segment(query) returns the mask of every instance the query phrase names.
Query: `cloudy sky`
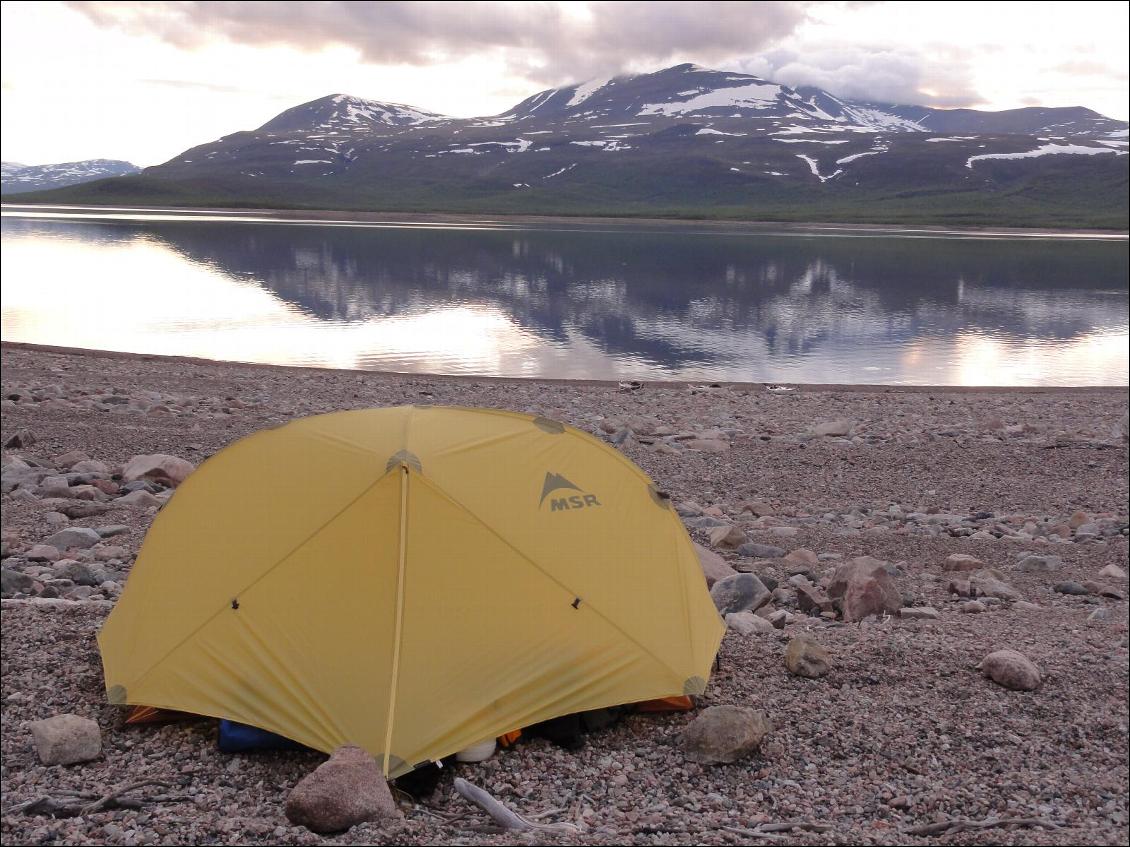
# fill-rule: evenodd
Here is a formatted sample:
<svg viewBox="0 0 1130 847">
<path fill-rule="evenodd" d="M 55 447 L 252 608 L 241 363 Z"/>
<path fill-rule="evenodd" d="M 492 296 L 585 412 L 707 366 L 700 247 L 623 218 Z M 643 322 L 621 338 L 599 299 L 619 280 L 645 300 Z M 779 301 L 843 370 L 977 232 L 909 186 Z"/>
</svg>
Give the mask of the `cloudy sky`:
<svg viewBox="0 0 1130 847">
<path fill-rule="evenodd" d="M 3 2 L 0 35 L 2 75 L 2 159 L 32 164 L 100 157 L 128 159 L 143 166 L 162 162 L 188 147 L 237 130 L 254 128 L 289 106 L 336 92 L 403 103 L 459 117 L 496 114 L 541 89 L 612 73 L 649 71 L 684 61 L 756 74 L 787 84 L 815 84 L 847 97 L 951 107 L 1087 106 L 1113 118 L 1128 118 L 1129 3 L 1123 2 L 1021 3 L 1005 2 L 621 2 L 497 2 L 493 3 L 325 2 Z"/>
</svg>

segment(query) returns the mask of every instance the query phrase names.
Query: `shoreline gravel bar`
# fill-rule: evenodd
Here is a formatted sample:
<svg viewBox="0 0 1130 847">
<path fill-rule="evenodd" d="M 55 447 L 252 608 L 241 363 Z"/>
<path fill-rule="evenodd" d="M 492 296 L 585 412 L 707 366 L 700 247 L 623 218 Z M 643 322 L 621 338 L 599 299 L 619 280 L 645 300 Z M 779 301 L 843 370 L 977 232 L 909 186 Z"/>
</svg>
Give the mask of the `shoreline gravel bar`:
<svg viewBox="0 0 1130 847">
<path fill-rule="evenodd" d="M 591 844 L 959 844 L 1126 844 L 1129 835 L 1127 582 L 1127 389 L 978 389 L 803 386 L 781 395 L 758 385 L 695 386 L 651 383 L 629 392 L 607 383 L 478 379 L 274 367 L 4 344 L 2 384 L 3 497 L 2 822 L 4 844 L 528 844 L 553 837 L 497 832 L 484 814 L 453 795 L 452 776 L 464 776 L 519 812 L 543 821 L 581 820 L 586 831 L 558 841 Z M 630 715 L 569 753 L 536 738 L 478 764 L 453 767 L 426 801 L 402 799 L 403 823 L 362 825 L 328 838 L 291 825 L 282 811 L 288 791 L 326 757 L 315 753 L 223 754 L 216 747 L 214 720 L 123 728 L 121 709 L 106 704 L 95 635 L 118 593 L 152 517 L 175 489 L 155 485 L 128 492 L 115 475 L 134 455 L 171 454 L 197 464 L 237 438 L 297 417 L 340 409 L 415 403 L 512 408 L 568 422 L 616 445 L 671 495 L 696 542 L 714 548 L 732 568 L 757 574 L 774 591 L 761 623 L 726 633 L 718 670 L 699 705 L 738 705 L 765 711 L 774 727 L 757 753 L 727 766 L 689 762 L 678 737 L 694 715 Z M 883 560 L 908 613 L 847 623 L 811 604 L 821 575 L 858 555 Z M 95 719 L 102 732 L 101 756 L 80 765 L 40 765 L 28 724 L 62 712 Z M 152 803 L 58 819 L 21 812 L 21 803 L 76 790 L 97 796 L 146 777 L 170 784 L 134 792 Z M 1019 650 L 1043 678 L 1035 691 L 1008 691 L 978 670 L 986 654 Z M 815 680 L 789 674 L 785 645 L 805 633 L 826 650 L 830 670 Z M 85 549 L 53 553 L 38 545 L 67 527 L 97 529 L 100 541 Z M 930 835 L 914 834 L 949 821 L 1002 824 Z M 790 821 L 820 825 L 764 837 L 757 826 Z"/>
</svg>

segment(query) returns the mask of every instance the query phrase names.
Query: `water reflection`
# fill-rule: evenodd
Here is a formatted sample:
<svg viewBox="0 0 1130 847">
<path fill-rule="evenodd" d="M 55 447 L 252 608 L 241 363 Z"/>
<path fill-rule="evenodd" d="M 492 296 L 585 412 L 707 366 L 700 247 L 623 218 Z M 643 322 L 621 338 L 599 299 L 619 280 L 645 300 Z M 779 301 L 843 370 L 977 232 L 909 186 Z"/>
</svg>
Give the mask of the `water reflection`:
<svg viewBox="0 0 1130 847">
<path fill-rule="evenodd" d="M 398 370 L 556 377 L 618 377 L 939 384 L 1126 384 L 1128 377 L 1127 244 L 874 238 L 835 238 L 639 230 L 610 232 L 351 228 L 240 223 L 39 220 L 3 218 L 3 327 L 5 339 L 228 359 Z"/>
</svg>

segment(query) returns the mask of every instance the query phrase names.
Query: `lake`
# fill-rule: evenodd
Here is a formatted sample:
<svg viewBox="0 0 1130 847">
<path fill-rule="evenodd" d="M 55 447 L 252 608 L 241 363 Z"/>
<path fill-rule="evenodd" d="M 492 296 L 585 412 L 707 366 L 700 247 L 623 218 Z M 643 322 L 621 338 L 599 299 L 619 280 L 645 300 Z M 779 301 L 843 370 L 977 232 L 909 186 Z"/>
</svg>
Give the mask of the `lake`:
<svg viewBox="0 0 1130 847">
<path fill-rule="evenodd" d="M 4 206 L 2 226 L 2 336 L 9 341 L 274 364 L 512 377 L 931 385 L 1126 385 L 1128 381 L 1128 244 L 1125 237 L 990 236 L 906 230 L 616 222 L 396 221 L 375 222 L 284 219 L 228 212 L 177 214 L 152 210 L 80 210 Z"/>
</svg>

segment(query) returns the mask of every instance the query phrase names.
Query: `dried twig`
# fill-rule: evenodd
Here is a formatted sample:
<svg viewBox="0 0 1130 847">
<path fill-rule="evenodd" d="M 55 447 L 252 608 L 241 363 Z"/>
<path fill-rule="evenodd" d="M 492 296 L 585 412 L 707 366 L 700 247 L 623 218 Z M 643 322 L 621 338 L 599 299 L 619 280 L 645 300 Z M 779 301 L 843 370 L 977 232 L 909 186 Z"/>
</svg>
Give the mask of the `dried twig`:
<svg viewBox="0 0 1130 847">
<path fill-rule="evenodd" d="M 778 832 L 786 832 L 796 830 L 801 830 L 819 833 L 829 832 L 834 828 L 829 824 L 825 824 L 809 821 L 784 821 L 786 822 L 766 823 L 761 823 L 756 827 L 756 831 L 769 833 Z"/>
<path fill-rule="evenodd" d="M 740 835 L 746 838 L 751 838 L 774 842 L 788 842 L 789 838 L 785 836 L 739 827 L 731 826 L 723 826 L 722 830 L 735 834 Z"/>
<path fill-rule="evenodd" d="M 562 834 L 578 834 L 582 831 L 576 824 L 563 822 L 546 824 L 538 823 L 523 817 L 510 809 L 496 799 L 488 792 L 468 782 L 464 779 L 456 777 L 453 788 L 463 798 L 485 811 L 496 824 L 504 830 L 519 831 L 537 830 L 542 832 Z"/>
<path fill-rule="evenodd" d="M 976 821 L 957 819 L 913 827 L 905 830 L 905 834 L 923 836 L 932 836 L 957 833 L 971 830 L 981 830 L 1002 827 L 1037 827 L 1049 829 L 1059 829 L 1060 825 L 1042 818 L 989 818 L 981 821 Z"/>
<path fill-rule="evenodd" d="M 69 790 L 62 790 L 59 796 L 42 795 L 13 807 L 10 812 L 31 815 L 45 815 L 58 818 L 76 817 L 109 809 L 142 809 L 147 804 L 166 802 L 180 802 L 190 798 L 182 796 L 163 795 L 146 799 L 123 796 L 130 792 L 150 785 L 171 788 L 169 783 L 154 779 L 146 779 L 124 785 L 108 793 L 100 795 L 94 792 Z"/>
</svg>

